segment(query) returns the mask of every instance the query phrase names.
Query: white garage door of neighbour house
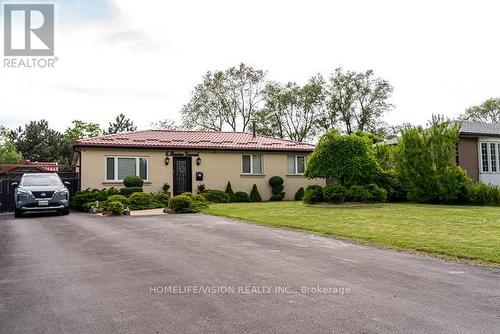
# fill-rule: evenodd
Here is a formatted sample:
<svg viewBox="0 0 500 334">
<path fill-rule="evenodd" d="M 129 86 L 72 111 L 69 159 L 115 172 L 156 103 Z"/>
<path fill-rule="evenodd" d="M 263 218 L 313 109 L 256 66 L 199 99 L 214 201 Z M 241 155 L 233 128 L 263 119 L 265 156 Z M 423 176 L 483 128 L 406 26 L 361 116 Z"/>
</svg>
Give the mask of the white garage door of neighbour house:
<svg viewBox="0 0 500 334">
<path fill-rule="evenodd" d="M 478 142 L 478 146 L 479 176 L 479 180 L 482 182 L 491 184 L 500 185 L 500 138 L 481 138 Z"/>
</svg>

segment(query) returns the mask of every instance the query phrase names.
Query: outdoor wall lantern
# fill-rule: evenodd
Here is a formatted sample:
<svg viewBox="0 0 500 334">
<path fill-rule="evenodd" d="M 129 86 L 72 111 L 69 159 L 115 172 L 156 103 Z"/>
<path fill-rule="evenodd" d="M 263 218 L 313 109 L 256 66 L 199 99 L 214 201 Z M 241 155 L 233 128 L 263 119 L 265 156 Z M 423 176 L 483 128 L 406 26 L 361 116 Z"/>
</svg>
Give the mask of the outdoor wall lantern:
<svg viewBox="0 0 500 334">
<path fill-rule="evenodd" d="M 202 160 L 201 159 L 199 156 L 196 160 L 197 166 L 199 166 L 200 165 Z"/>
<path fill-rule="evenodd" d="M 164 161 L 165 161 L 165 165 L 168 166 L 170 161 L 170 157 L 167 156 Z"/>
</svg>

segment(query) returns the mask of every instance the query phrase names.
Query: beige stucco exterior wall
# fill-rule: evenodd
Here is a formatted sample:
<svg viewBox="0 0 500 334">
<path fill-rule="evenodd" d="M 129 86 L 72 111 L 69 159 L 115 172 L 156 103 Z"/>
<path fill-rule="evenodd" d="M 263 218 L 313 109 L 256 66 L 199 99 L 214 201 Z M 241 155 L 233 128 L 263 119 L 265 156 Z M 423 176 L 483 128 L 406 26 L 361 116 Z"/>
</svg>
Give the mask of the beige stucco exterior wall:
<svg viewBox="0 0 500 334">
<path fill-rule="evenodd" d="M 263 199 L 268 200 L 271 195 L 271 189 L 267 182 L 271 176 L 280 176 L 284 178 L 285 200 L 293 200 L 296 190 L 311 184 L 325 185 L 325 180 L 309 180 L 301 175 L 287 175 L 287 156 L 295 153 L 243 152 L 208 151 L 193 152 L 199 154 L 202 161 L 200 166 L 196 166 L 196 157 L 192 157 L 192 178 L 193 192 L 197 192 L 197 184 L 204 183 L 208 189 L 224 190 L 228 181 L 231 182 L 233 191 L 243 191 L 249 193 L 253 185 L 256 184 Z M 105 180 L 105 156 L 115 156 L 144 157 L 149 158 L 149 180 L 144 183 L 144 190 L 150 192 L 160 191 L 165 181 L 173 187 L 173 161 L 172 157 L 168 166 L 164 165 L 165 151 L 161 150 L 114 149 L 92 148 L 81 148 L 81 189 L 89 188 L 122 187 L 121 183 L 109 182 Z M 263 154 L 263 175 L 241 175 L 241 156 L 245 153 Z M 195 171 L 201 171 L 205 174 L 203 182 L 195 181 Z"/>
</svg>

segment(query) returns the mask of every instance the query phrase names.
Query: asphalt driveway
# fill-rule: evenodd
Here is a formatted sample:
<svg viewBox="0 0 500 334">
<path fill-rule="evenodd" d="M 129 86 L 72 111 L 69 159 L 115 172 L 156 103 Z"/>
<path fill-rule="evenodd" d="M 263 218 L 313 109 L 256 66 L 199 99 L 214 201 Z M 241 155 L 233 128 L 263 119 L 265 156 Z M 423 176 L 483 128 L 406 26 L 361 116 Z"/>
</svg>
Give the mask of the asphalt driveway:
<svg viewBox="0 0 500 334">
<path fill-rule="evenodd" d="M 68 216 L 42 216 L 15 220 L 9 216 L 0 217 L 0 333 L 207 333 L 393 333 L 500 333 L 500 270 L 454 263 L 426 257 L 362 246 L 306 233 L 274 229 L 202 215 L 167 215 L 152 217 L 120 217 L 106 218 L 83 214 L 72 214 Z"/>
</svg>

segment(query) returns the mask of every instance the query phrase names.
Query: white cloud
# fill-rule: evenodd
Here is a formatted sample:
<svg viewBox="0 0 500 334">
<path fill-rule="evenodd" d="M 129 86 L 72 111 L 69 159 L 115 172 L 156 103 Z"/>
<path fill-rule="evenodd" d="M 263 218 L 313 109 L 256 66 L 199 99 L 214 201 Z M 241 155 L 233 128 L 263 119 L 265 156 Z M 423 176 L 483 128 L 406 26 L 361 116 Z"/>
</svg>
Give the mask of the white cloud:
<svg viewBox="0 0 500 334">
<path fill-rule="evenodd" d="M 243 62 L 268 71 L 271 79 L 284 81 L 291 80 L 303 82 L 318 72 L 326 75 L 339 66 L 356 70 L 372 69 L 395 86 L 394 101 L 396 108 L 386 119 L 393 123 L 407 122 L 424 123 L 433 112 L 456 116 L 468 106 L 480 102 L 486 98 L 500 95 L 500 68 L 498 64 L 499 46 L 496 42 L 499 23 L 496 18 L 500 5 L 492 1 L 324 1 L 147 1 L 118 0 L 103 7 L 87 7 L 80 19 L 74 11 L 62 10 L 59 14 L 69 16 L 58 25 L 56 40 L 56 53 L 60 60 L 55 69 L 39 70 L 14 70 L 0 69 L 0 123 L 10 126 L 20 125 L 29 120 L 45 118 L 55 127 L 61 130 L 74 119 L 93 120 L 104 125 L 118 113 L 124 112 L 142 128 L 148 127 L 151 121 L 167 118 L 179 119 L 178 111 L 204 72 L 211 69 L 223 69 Z M 83 0 L 70 2 L 76 6 Z"/>
</svg>

